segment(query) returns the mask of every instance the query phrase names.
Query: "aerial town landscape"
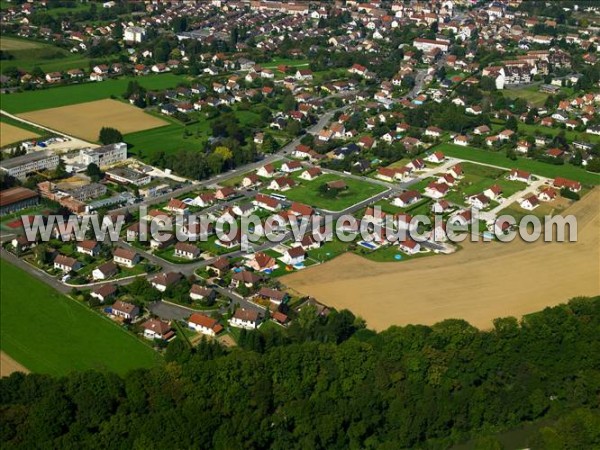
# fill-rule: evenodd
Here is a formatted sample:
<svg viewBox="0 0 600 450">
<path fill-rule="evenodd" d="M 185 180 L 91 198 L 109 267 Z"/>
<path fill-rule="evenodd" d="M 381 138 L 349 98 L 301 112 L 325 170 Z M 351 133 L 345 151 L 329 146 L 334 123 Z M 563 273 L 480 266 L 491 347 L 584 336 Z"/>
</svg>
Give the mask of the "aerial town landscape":
<svg viewBox="0 0 600 450">
<path fill-rule="evenodd" d="M 338 448 L 575 449 L 600 448 L 600 71 L 600 1 L 496 0 L 174 1 L 2 0 L 0 4 L 0 317 L 2 445 L 6 448 L 68 447 L 87 448 Z"/>
</svg>

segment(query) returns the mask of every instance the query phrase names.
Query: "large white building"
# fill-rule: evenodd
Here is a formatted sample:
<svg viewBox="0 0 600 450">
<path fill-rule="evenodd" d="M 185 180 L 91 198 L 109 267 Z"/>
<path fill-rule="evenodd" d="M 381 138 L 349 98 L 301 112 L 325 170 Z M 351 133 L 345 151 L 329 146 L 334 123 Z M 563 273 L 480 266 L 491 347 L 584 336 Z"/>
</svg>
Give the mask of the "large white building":
<svg viewBox="0 0 600 450">
<path fill-rule="evenodd" d="M 59 156 L 49 151 L 39 151 L 1 161 L 0 164 L 0 169 L 17 179 L 23 180 L 29 174 L 45 170 L 55 170 L 59 163 Z"/>
<path fill-rule="evenodd" d="M 449 48 L 449 42 L 441 40 L 435 40 L 420 38 L 414 39 L 413 45 L 418 49 L 424 51 L 429 51 L 435 48 L 439 48 L 443 52 L 447 52 Z"/>
<path fill-rule="evenodd" d="M 146 31 L 144 28 L 135 26 L 125 27 L 123 37 L 124 41 L 131 43 L 138 43 L 142 42 L 145 36 Z"/>
<path fill-rule="evenodd" d="M 101 167 L 105 167 L 127 159 L 127 144 L 123 142 L 119 143 L 111 144 L 95 148 L 84 149 L 80 150 L 79 158 L 81 164 L 86 165 L 93 163 Z"/>
</svg>

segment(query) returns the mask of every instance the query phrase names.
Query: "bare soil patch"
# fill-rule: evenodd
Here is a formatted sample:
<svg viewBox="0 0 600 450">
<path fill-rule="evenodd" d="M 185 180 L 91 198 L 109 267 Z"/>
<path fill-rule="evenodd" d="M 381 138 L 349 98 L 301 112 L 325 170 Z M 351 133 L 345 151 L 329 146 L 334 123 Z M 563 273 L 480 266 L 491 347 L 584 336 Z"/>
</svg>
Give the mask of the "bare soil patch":
<svg viewBox="0 0 600 450">
<path fill-rule="evenodd" d="M 38 137 L 39 135 L 35 133 L 25 129 L 20 128 L 4 122 L 0 122 L 0 147 L 4 147 L 13 143 L 19 142 L 28 139 L 32 139 Z"/>
<path fill-rule="evenodd" d="M 563 214 L 574 214 L 578 221 L 578 241 L 573 243 L 526 243 L 517 238 L 512 243 L 462 243 L 463 249 L 457 253 L 395 263 L 376 263 L 352 254 L 345 254 L 320 267 L 309 268 L 284 277 L 280 280 L 297 292 L 313 296 L 329 306 L 349 309 L 366 320 L 369 327 L 381 330 L 393 325 L 420 324 L 430 325 L 449 318 L 465 319 L 473 325 L 483 329 L 491 328 L 493 318 L 509 316 L 519 317 L 566 301 L 574 296 L 591 296 L 600 294 L 600 189 L 596 188 L 580 201 L 574 203 Z"/>
<path fill-rule="evenodd" d="M 146 113 L 142 110 L 129 104 L 110 99 L 96 101 L 55 108 L 46 109 L 19 114 L 20 117 L 55 130 L 90 141 L 97 141 L 100 129 L 104 127 L 116 128 L 123 134 L 155 128 L 168 124 L 168 122 Z"/>
<path fill-rule="evenodd" d="M 0 377 L 8 376 L 14 372 L 18 372 L 29 373 L 29 370 L 6 354 L 3 350 L 0 354 Z"/>
</svg>

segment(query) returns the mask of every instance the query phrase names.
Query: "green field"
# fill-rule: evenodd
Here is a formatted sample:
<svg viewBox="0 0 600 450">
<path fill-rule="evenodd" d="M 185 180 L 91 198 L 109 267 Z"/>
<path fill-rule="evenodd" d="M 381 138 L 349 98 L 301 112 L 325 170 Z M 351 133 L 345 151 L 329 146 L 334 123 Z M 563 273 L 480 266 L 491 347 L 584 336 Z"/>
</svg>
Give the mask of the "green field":
<svg viewBox="0 0 600 450">
<path fill-rule="evenodd" d="M 506 97 L 512 99 L 521 98 L 525 100 L 529 103 L 537 107 L 543 106 L 546 100 L 549 96 L 549 94 L 539 91 L 539 86 L 535 86 L 530 88 L 504 90 L 503 92 Z"/>
<path fill-rule="evenodd" d="M 386 188 L 382 186 L 349 178 L 345 178 L 337 175 L 329 174 L 319 176 L 315 181 L 303 181 L 295 187 L 282 193 L 288 200 L 303 203 L 315 207 L 333 211 L 338 211 L 343 210 L 357 203 L 383 192 Z M 329 198 L 324 196 L 318 189 L 323 183 L 343 179 L 349 189 L 341 192 L 336 198 Z"/>
<path fill-rule="evenodd" d="M 126 90 L 128 82 L 135 79 L 144 87 L 150 90 L 159 90 L 176 87 L 180 83 L 186 81 L 186 77 L 167 73 L 150 75 L 142 77 L 126 77 L 99 82 L 92 82 L 81 84 L 51 88 L 35 91 L 30 91 L 13 94 L 2 94 L 0 98 L 2 109 L 14 114 L 49 108 L 64 106 L 109 98 L 111 96 L 121 96 Z"/>
<path fill-rule="evenodd" d="M 31 71 L 35 66 L 39 66 L 44 72 L 60 71 L 77 68 L 83 69 L 89 66 L 89 58 L 75 53 L 72 53 L 65 49 L 47 43 L 15 37 L 2 37 L 0 41 L 0 46 L 2 50 L 7 52 L 14 58 L 9 60 L 2 60 L 0 66 L 2 69 L 13 66 L 26 71 Z"/>
<path fill-rule="evenodd" d="M 1 293 L 0 298 L 1 311 L 0 346 L 8 355 L 34 372 L 62 375 L 74 370 L 103 369 L 123 374 L 132 369 L 143 367 L 150 367 L 158 363 L 160 359 L 157 353 L 108 319 L 100 317 L 83 305 L 60 294 L 50 287 L 2 259 L 0 266 Z"/>
<path fill-rule="evenodd" d="M 509 169 L 516 168 L 528 171 L 534 174 L 550 178 L 560 176 L 579 181 L 585 184 L 595 185 L 600 184 L 600 175 L 588 172 L 581 168 L 567 164 L 560 166 L 553 165 L 529 159 L 519 158 L 515 161 L 508 159 L 504 153 L 488 151 L 471 147 L 463 147 L 448 143 L 444 143 L 435 147 L 436 152 L 438 150 L 449 156 L 486 164 L 495 165 Z"/>
<path fill-rule="evenodd" d="M 526 124 L 519 121 L 518 128 L 519 132 L 534 135 L 549 135 L 553 136 L 557 135 L 563 130 L 560 128 L 552 128 L 539 125 Z M 570 141 L 581 141 L 593 143 L 600 143 L 600 136 L 590 134 L 583 132 L 567 130 L 564 130 L 566 138 Z"/>
</svg>

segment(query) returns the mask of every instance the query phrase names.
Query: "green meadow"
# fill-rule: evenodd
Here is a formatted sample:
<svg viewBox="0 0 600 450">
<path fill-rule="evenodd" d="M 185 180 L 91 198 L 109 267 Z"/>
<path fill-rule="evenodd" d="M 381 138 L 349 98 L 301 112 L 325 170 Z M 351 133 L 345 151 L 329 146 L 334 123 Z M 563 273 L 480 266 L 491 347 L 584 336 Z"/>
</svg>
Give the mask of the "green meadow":
<svg viewBox="0 0 600 450">
<path fill-rule="evenodd" d="M 22 270 L 3 260 L 0 263 L 0 304 L 1 308 L 0 349 L 33 372 L 63 375 L 76 370 L 96 369 L 112 371 L 123 374 L 133 369 L 152 366 L 159 363 L 161 357 L 149 347 L 108 319 L 100 316 L 82 304 L 68 298 Z"/>
</svg>

